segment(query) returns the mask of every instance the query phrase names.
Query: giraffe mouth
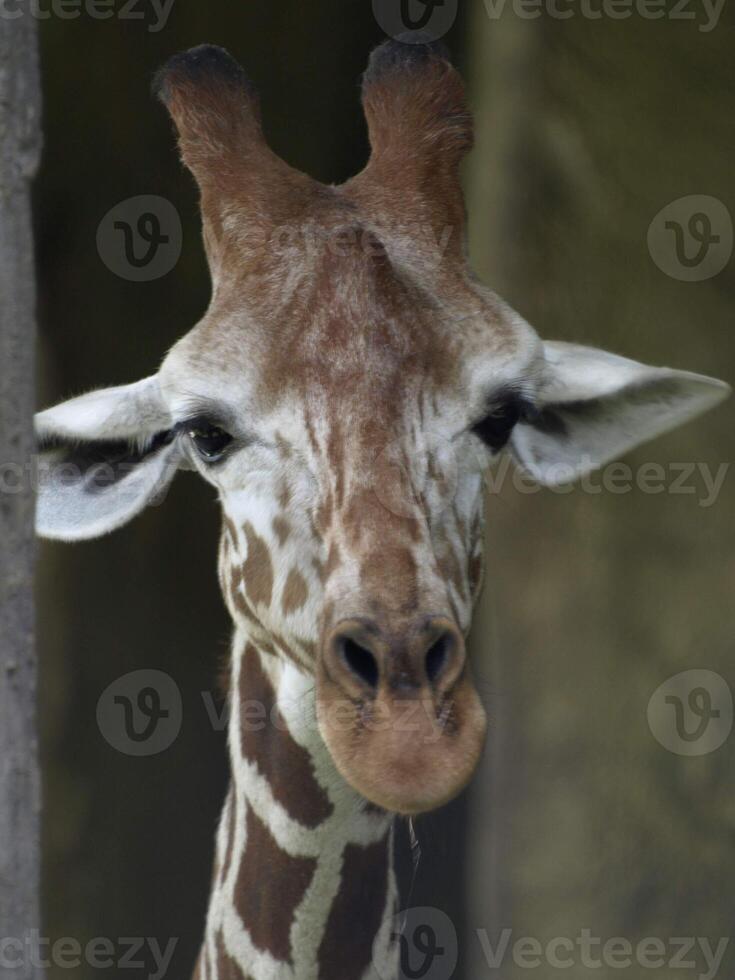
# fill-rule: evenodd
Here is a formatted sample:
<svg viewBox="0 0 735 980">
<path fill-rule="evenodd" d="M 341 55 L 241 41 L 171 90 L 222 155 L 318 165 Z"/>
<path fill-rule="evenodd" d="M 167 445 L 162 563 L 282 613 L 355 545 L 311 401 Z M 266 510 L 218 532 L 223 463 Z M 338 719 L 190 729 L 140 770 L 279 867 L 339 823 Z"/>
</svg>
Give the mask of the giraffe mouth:
<svg viewBox="0 0 735 980">
<path fill-rule="evenodd" d="M 432 810 L 448 802 L 466 786 L 478 765 L 486 732 L 486 715 L 465 665 L 451 688 L 438 693 L 427 686 L 395 690 L 381 683 L 374 692 L 358 698 L 340 686 L 321 664 L 317 672 L 317 714 L 320 731 L 339 772 L 354 789 L 373 804 L 402 815 L 412 815 Z"/>
</svg>

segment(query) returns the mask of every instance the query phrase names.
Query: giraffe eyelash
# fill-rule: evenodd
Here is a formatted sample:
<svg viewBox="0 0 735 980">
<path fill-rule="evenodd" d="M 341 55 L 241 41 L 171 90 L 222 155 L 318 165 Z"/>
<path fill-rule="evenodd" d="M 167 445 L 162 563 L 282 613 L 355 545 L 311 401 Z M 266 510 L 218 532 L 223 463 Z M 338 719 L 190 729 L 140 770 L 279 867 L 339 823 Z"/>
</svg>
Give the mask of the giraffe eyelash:
<svg viewBox="0 0 735 980">
<path fill-rule="evenodd" d="M 203 413 L 198 413 L 187 417 L 176 424 L 174 431 L 186 433 L 192 429 L 199 428 L 219 428 L 228 431 L 228 425 L 224 420 L 217 416 Z"/>
</svg>

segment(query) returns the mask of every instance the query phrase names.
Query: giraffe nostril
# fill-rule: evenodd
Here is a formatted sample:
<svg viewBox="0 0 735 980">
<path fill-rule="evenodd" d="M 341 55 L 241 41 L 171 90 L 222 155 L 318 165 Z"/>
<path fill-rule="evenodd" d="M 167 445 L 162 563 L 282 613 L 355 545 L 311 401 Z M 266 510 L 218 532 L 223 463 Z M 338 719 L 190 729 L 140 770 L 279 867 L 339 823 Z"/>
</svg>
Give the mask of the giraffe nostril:
<svg viewBox="0 0 735 980">
<path fill-rule="evenodd" d="M 384 696 L 389 699 L 398 691 L 411 692 L 409 696 L 428 695 L 434 697 L 446 694 L 461 674 L 465 658 L 462 636 L 446 616 L 429 616 L 392 631 L 367 618 L 344 619 L 336 626 L 326 641 L 323 664 L 331 681 L 341 686 L 355 699 L 376 698 L 385 686 Z"/>
<path fill-rule="evenodd" d="M 426 675 L 430 683 L 434 684 L 441 675 L 447 663 L 448 657 L 448 639 L 446 635 L 443 635 L 433 643 L 426 653 L 425 658 L 425 667 Z"/>
<path fill-rule="evenodd" d="M 341 655 L 348 668 L 356 677 L 373 690 L 377 689 L 379 677 L 379 669 L 377 661 L 373 653 L 347 636 L 341 643 Z"/>
</svg>

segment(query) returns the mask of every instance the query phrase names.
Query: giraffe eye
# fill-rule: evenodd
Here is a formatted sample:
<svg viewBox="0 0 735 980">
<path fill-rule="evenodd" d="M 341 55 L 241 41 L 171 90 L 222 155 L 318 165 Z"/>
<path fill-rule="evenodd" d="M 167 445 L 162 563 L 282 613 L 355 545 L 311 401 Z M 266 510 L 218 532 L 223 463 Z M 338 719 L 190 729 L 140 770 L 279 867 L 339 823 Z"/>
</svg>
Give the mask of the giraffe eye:
<svg viewBox="0 0 735 980">
<path fill-rule="evenodd" d="M 495 404 L 484 418 L 472 427 L 472 431 L 481 438 L 490 449 L 497 452 L 505 446 L 509 439 L 515 426 L 527 413 L 531 407 L 519 397 Z"/>
<path fill-rule="evenodd" d="M 219 427 L 201 423 L 189 428 L 188 433 L 199 455 L 208 463 L 218 462 L 223 456 L 232 439 L 230 435 Z"/>
</svg>

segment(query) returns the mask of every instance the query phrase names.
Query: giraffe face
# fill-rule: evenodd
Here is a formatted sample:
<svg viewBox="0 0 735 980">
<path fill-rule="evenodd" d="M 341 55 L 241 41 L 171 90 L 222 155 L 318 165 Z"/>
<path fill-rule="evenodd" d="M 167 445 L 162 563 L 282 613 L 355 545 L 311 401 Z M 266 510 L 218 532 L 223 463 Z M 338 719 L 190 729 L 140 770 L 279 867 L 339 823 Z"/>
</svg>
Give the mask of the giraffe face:
<svg viewBox="0 0 735 980">
<path fill-rule="evenodd" d="M 238 65 L 221 49 L 204 46 L 173 59 L 161 74 L 158 91 L 177 125 L 183 159 L 200 186 L 204 241 L 213 279 L 213 298 L 204 320 L 175 346 L 156 375 L 135 384 L 90 393 L 38 414 L 35 425 L 46 459 L 39 475 L 37 528 L 42 535 L 74 541 L 117 529 L 160 495 L 179 468 L 193 468 L 216 487 L 225 513 L 218 571 L 233 620 L 260 648 L 314 676 L 319 730 L 339 772 L 367 799 L 389 810 L 410 813 L 435 807 L 461 789 L 478 762 L 486 718 L 471 680 L 463 646 L 481 572 L 482 469 L 506 444 L 518 463 L 542 485 L 566 483 L 719 402 L 729 391 L 727 384 L 687 372 L 647 366 L 591 348 L 547 342 L 468 272 L 464 244 L 464 208 L 457 167 L 473 136 L 461 80 L 435 45 L 387 43 L 374 51 L 362 86 L 372 154 L 364 171 L 340 187 L 326 187 L 295 171 L 274 155 L 263 139 L 256 97 Z"/>
<path fill-rule="evenodd" d="M 373 802 L 405 813 L 430 808 L 452 796 L 467 781 L 479 757 L 486 721 L 466 663 L 464 641 L 482 574 L 483 473 L 493 453 L 477 427 L 495 418 L 498 447 L 511 433 L 513 417 L 502 414 L 531 395 L 542 345 L 523 322 L 474 298 L 459 315 L 436 295 L 400 275 L 379 248 L 364 249 L 359 237 L 337 255 L 326 245 L 284 263 L 280 255 L 265 256 L 260 270 L 270 287 L 243 296 L 241 284 L 224 288 L 204 321 L 175 347 L 159 372 L 160 387 L 191 464 L 217 488 L 224 514 L 219 561 L 220 584 L 234 621 L 273 651 L 315 675 L 320 729 L 342 775 Z M 321 227 L 326 233 L 346 209 L 339 196 L 326 207 Z"/>
</svg>

